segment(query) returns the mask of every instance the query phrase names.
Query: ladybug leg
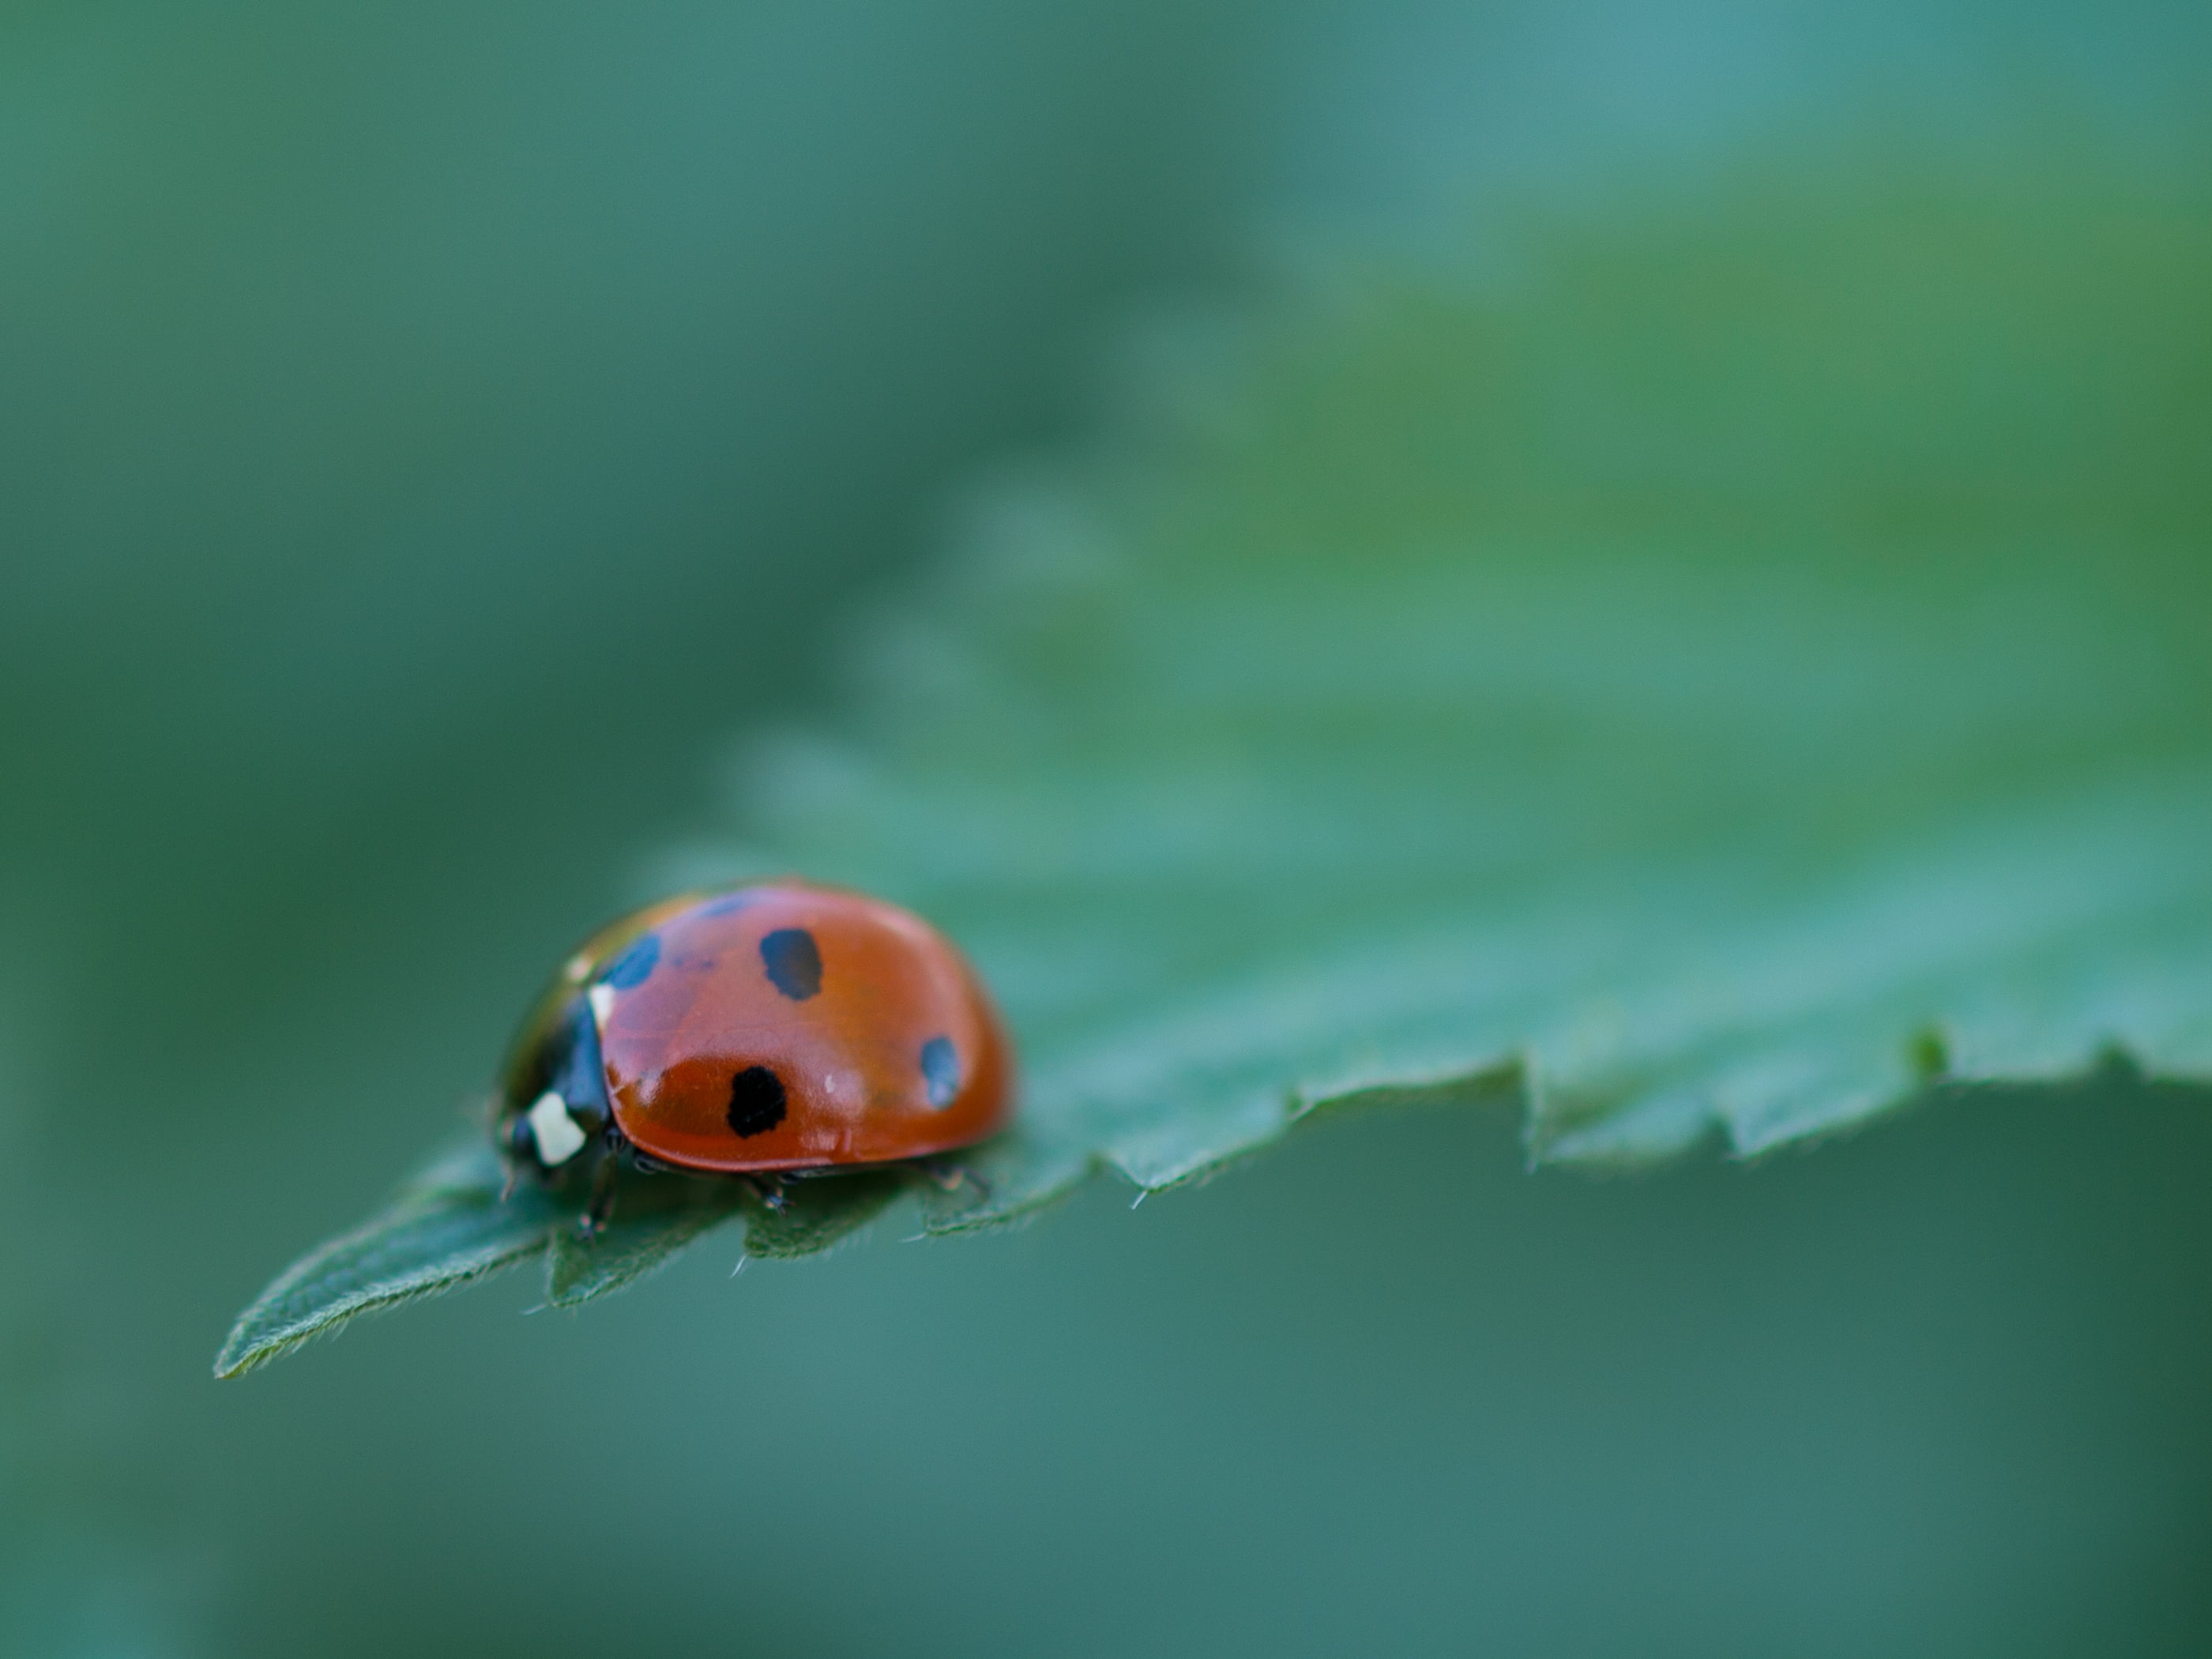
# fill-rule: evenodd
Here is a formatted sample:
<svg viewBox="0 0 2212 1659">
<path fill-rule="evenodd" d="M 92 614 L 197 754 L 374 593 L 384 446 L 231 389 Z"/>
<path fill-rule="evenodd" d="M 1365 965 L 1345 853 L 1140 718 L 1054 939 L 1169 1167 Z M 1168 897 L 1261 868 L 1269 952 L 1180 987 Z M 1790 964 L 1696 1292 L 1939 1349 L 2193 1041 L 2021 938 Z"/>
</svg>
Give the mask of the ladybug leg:
<svg viewBox="0 0 2212 1659">
<path fill-rule="evenodd" d="M 579 1225 L 580 1236 L 587 1241 L 594 1239 L 606 1226 L 610 1218 L 617 1190 L 616 1177 L 618 1167 L 617 1158 L 603 1155 L 594 1170 L 588 1204 Z"/>
<path fill-rule="evenodd" d="M 963 1185 L 972 1185 L 981 1197 L 988 1198 L 990 1192 L 989 1182 L 965 1164 L 940 1163 L 933 1159 L 918 1159 L 914 1165 L 941 1191 L 949 1194 L 958 1191 Z"/>
<path fill-rule="evenodd" d="M 521 1115 L 507 1123 L 503 1132 L 495 1137 L 505 1166 L 505 1176 L 498 1201 L 503 1205 L 510 1200 L 526 1171 L 540 1168 L 535 1164 L 537 1144 L 528 1116 Z"/>
<path fill-rule="evenodd" d="M 738 1176 L 764 1206 L 775 1212 L 781 1213 L 788 1208 L 789 1202 L 781 1175 L 771 1172 L 765 1175 L 746 1173 Z"/>
</svg>

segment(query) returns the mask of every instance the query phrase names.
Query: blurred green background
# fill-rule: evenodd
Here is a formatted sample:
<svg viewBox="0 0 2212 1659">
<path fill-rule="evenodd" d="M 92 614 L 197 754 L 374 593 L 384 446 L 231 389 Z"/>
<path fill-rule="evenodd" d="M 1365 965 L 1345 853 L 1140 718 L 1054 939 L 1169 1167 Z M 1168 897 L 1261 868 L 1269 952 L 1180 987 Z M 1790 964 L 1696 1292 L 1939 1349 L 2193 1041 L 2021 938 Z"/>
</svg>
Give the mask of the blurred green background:
<svg viewBox="0 0 2212 1659">
<path fill-rule="evenodd" d="M 1126 1211 L 1108 1188 L 1017 1235 L 922 1248 L 895 1241 L 726 1282 L 736 1241 L 583 1316 L 538 1315 L 519 1279 L 368 1328 L 238 1385 L 206 1378 L 227 1320 L 296 1250 L 362 1213 L 470 1100 L 538 975 L 672 843 L 711 823 L 727 744 L 833 704 L 846 625 L 928 558 L 950 507 L 1008 459 L 1082 436 L 1132 322 L 1222 306 L 1367 240 L 1412 241 L 1469 198 L 1630 212 L 1717 169 L 1873 142 L 1933 168 L 2065 125 L 2153 170 L 2200 166 L 2212 29 L 2193 9 L 1441 3 L 399 5 L 340 10 L 137 3 L 0 9 L 0 1126 L 22 1229 L 0 1309 L 0 1644 L 23 1654 L 1178 1653 L 1229 1650 L 1814 1655 L 2202 1651 L 2212 1630 L 2212 1346 L 2203 1097 L 2130 1088 L 1976 1097 L 1805 1158 L 1610 1184 L 1520 1175 L 1510 1127 L 1409 1117 L 1322 1133 L 1212 1188 Z"/>
</svg>

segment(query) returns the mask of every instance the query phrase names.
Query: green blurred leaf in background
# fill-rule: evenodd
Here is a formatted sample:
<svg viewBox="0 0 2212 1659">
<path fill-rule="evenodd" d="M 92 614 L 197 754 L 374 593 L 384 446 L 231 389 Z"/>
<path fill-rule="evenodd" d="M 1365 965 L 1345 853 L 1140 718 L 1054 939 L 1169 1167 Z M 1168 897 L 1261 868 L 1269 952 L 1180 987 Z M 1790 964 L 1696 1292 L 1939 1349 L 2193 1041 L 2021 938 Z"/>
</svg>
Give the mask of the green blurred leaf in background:
<svg viewBox="0 0 2212 1659">
<path fill-rule="evenodd" d="M 854 732 L 756 754 L 745 778 L 750 864 L 851 882 L 915 905 L 966 940 L 1005 999 L 1028 1056 L 1027 1099 L 1016 1128 L 975 1158 L 982 1181 L 925 1196 L 927 1231 L 963 1231 L 1014 1218 L 1108 1167 L 1148 1191 L 1199 1177 L 1271 1141 L 1315 1105 L 1383 1097 L 1481 1100 L 1518 1084 L 1538 1158 L 1607 1166 L 1653 1161 L 1714 1134 L 1747 1155 L 1857 1123 L 1934 1079 L 2050 1078 L 2115 1048 L 2162 1075 L 2212 1071 L 2212 230 L 2196 197 L 2101 175 L 2078 160 L 2016 175 L 1759 180 L 1642 222 L 1528 222 L 1510 277 L 1382 262 L 1254 319 L 1213 374 L 1162 386 L 1085 470 L 995 499 L 941 592 L 870 640 Z M 718 1217 L 704 1211 L 621 1246 L 604 1276 L 553 1255 L 553 1299 L 623 1280 Z M 473 1272 L 474 1235 L 428 1273 Z"/>
<path fill-rule="evenodd" d="M 1446 0 L 799 5 L 779 0 L 379 0 L 347 7 L 33 3 L 0 10 L 0 1115 L 27 1264 L 0 1297 L 0 1650 L 73 1659 L 754 1650 L 825 1656 L 1448 1653 L 2172 1656 L 2211 1630 L 2212 1091 L 2106 1066 L 2050 1086 L 1954 1085 L 1946 1073 L 2073 1068 L 2107 1038 L 2162 1071 L 2189 1066 L 2190 906 L 2160 839 L 2190 834 L 2195 591 L 2210 13 L 2192 5 Z M 590 1249 L 547 1218 L 531 1267 L 237 1389 L 207 1384 L 208 1337 L 292 1250 L 359 1213 L 468 1112 L 523 993 L 592 921 L 663 888 L 795 863 L 922 903 L 985 956 L 1037 1063 L 1040 1193 L 1094 1145 L 1148 1178 L 1274 1134 L 1309 1097 L 1346 1109 L 1200 1194 L 1146 1202 L 1097 1181 L 1041 1224 L 954 1249 L 881 1244 L 728 1278 L 733 1258 L 805 1249 L 866 1204 L 773 1224 L 660 1188 Z M 1683 1160 L 1649 1181 L 1531 1173 L 1507 1110 L 1376 1111 L 1408 1097 L 1523 1102 L 1540 1157 L 1609 1168 L 1698 1136 L 1750 1151 L 1927 1079 L 1929 1109 L 1807 1158 Z M 1357 741 L 1432 710 L 1426 780 Z M 651 1293 L 551 1310 L 619 1286 L 718 1224 Z M 480 1140 L 447 1203 L 497 1223 Z M 708 757 L 748 744 L 717 827 Z M 1103 359 L 1101 331 L 1196 313 Z M 1329 607 L 1328 656 L 1273 659 Z M 1424 842 L 1409 798 L 1457 810 Z"/>
<path fill-rule="evenodd" d="M 1367 1091 L 1524 1066 L 1537 1157 L 1607 1165 L 1651 1160 L 1715 1133 L 1745 1154 L 1856 1123 L 1928 1079 L 2056 1076 L 2113 1044 L 2160 1074 L 2212 1072 L 2212 229 L 2203 198 L 2057 152 L 2016 170 L 1898 173 L 1877 157 L 1758 175 L 1662 213 L 1524 223 L 1509 276 L 1370 261 L 1252 321 L 1217 372 L 1163 386 L 1082 471 L 994 501 L 945 593 L 872 641 L 856 734 L 769 751 L 743 785 L 762 860 L 884 890 L 939 919 L 969 945 L 1006 998 L 1030 1055 L 1030 1104 L 1016 1132 L 983 1158 L 991 1197 L 932 1217 L 951 1229 L 1014 1215 L 1106 1164 L 1147 1189 L 1191 1178 L 1273 1138 L 1307 1105 Z"/>
</svg>

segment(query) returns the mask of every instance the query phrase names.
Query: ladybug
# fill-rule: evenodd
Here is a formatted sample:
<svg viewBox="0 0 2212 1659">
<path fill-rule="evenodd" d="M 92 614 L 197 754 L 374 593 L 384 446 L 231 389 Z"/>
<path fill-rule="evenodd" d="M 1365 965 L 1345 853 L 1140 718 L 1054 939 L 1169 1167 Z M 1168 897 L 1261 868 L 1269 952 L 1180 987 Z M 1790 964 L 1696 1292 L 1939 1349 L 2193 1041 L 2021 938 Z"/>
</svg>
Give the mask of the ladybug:
<svg viewBox="0 0 2212 1659">
<path fill-rule="evenodd" d="M 775 1205 L 782 1175 L 929 1158 L 995 1134 L 1012 1115 L 1013 1056 L 982 981 L 951 942 L 913 914 L 857 892 L 789 880 L 664 900 L 605 928 L 573 955 L 517 1034 L 494 1102 L 494 1139 L 514 1169 L 556 1184 L 588 1168 L 592 1184 L 585 1232 L 605 1224 L 620 1166 L 726 1176 L 750 1180 Z"/>
</svg>

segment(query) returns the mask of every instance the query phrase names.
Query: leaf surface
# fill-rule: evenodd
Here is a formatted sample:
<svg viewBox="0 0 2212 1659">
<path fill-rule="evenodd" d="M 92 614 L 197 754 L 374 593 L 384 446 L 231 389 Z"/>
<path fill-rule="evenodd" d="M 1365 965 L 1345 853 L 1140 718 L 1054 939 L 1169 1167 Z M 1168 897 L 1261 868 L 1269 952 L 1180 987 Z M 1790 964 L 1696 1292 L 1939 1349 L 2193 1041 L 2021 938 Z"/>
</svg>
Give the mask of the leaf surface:
<svg viewBox="0 0 2212 1659">
<path fill-rule="evenodd" d="M 544 1249 L 558 1222 L 555 1208 L 538 1188 L 525 1185 L 503 1200 L 504 1170 L 489 1146 L 471 1146 L 441 1158 L 410 1182 L 386 1208 L 362 1226 L 318 1248 L 276 1279 L 238 1319 L 215 1363 L 217 1377 L 240 1376 L 356 1316 L 447 1291 L 516 1264 Z"/>
<path fill-rule="evenodd" d="M 627 1285 L 659 1267 L 703 1234 L 729 1220 L 740 1208 L 744 1189 L 733 1182 L 692 1182 L 667 1178 L 653 1182 L 632 1182 L 623 1191 L 608 1224 L 588 1238 L 573 1224 L 557 1229 L 551 1238 L 547 1263 L 547 1300 L 553 1307 L 574 1307 Z"/>
<path fill-rule="evenodd" d="M 2116 1044 L 2160 1073 L 2212 1070 L 2212 239 L 2201 201 L 2056 167 L 2027 181 L 1756 183 L 1643 222 L 1528 226 L 1512 277 L 1372 264 L 1255 320 L 1206 373 L 1170 351 L 1135 414 L 1082 466 L 988 499 L 955 578 L 871 644 L 864 713 L 846 740 L 793 739 L 753 757 L 740 785 L 751 852 L 700 854 L 685 874 L 787 867 L 884 892 L 936 919 L 973 951 L 1008 1006 L 1029 1063 L 1019 1127 L 970 1160 L 979 1183 L 926 1207 L 939 1231 L 1000 1223 L 1109 1168 L 1149 1190 L 1199 1176 L 1275 1139 L 1313 1106 L 1419 1090 L 1461 1101 L 1522 1085 L 1533 1156 L 1587 1165 L 1647 1163 L 1711 1138 L 1746 1155 L 1860 1123 L 1936 1076 L 2048 1078 Z"/>
<path fill-rule="evenodd" d="M 700 1237 L 742 1214 L 746 1218 L 744 1252 L 747 1258 L 791 1258 L 820 1253 L 860 1229 L 906 1191 L 910 1182 L 903 1170 L 870 1170 L 784 1182 L 770 1200 L 740 1182 L 665 1176 L 624 1179 L 607 1225 L 589 1238 L 570 1221 L 553 1231 L 548 1256 L 547 1297 L 553 1307 L 574 1307 L 627 1285 L 665 1265 Z"/>
<path fill-rule="evenodd" d="M 1746 1155 L 1856 1126 L 1940 1079 L 2048 1079 L 2118 1050 L 2160 1074 L 2212 1074 L 2212 218 L 2201 195 L 2099 173 L 2080 160 L 1930 184 L 1872 167 L 1720 187 L 1667 208 L 1521 226 L 1513 261 L 1363 261 L 1208 343 L 1170 343 L 1088 459 L 986 495 L 949 571 L 866 641 L 849 719 L 750 752 L 738 774 L 737 832 L 668 860 L 663 888 L 793 870 L 882 893 L 935 920 L 974 955 L 1010 1014 L 1024 1059 L 1017 1127 L 916 1188 L 929 1231 L 998 1225 L 1110 1169 L 1148 1192 L 1208 1175 L 1326 1107 L 1517 1103 L 1533 1158 L 1594 1167 L 1645 1164 L 1710 1139 Z M 544 1246 L 544 1218 L 490 1206 L 479 1184 L 406 1205 L 295 1267 L 248 1315 L 223 1362 L 240 1370 L 356 1311 L 446 1286 Z M 726 1193 L 640 1209 L 595 1244 L 554 1243 L 550 1295 L 564 1304 L 624 1285 L 733 1212 Z M 749 1254 L 807 1254 L 891 1202 L 905 1176 L 799 1183 L 785 1212 L 747 1208 Z"/>
</svg>

